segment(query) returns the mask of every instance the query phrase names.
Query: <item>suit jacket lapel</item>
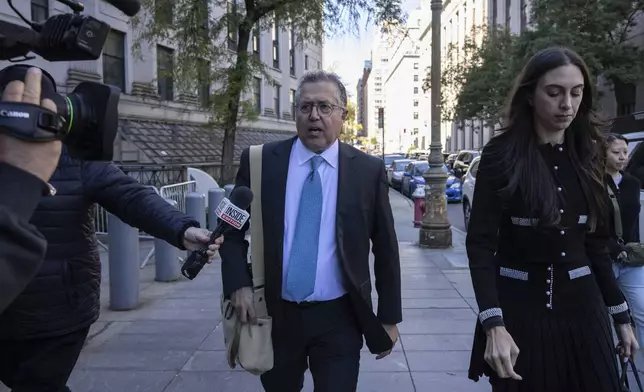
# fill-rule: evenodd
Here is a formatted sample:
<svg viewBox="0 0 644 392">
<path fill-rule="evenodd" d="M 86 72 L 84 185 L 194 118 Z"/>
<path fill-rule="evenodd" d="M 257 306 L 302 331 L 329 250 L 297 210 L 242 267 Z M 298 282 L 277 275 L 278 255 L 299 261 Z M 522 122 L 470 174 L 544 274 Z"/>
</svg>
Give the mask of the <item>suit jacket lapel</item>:
<svg viewBox="0 0 644 392">
<path fill-rule="evenodd" d="M 291 150 L 296 137 L 294 137 L 277 144 L 273 147 L 270 157 L 270 163 L 264 173 L 263 186 L 262 194 L 269 196 L 265 200 L 264 204 L 266 211 L 270 211 L 271 223 L 269 226 L 272 233 L 270 235 L 273 239 L 269 246 L 275 246 L 273 254 L 276 255 L 276 262 L 280 272 L 281 277 L 283 254 L 284 230 L 285 198 L 289 163 Z"/>
<path fill-rule="evenodd" d="M 350 203 L 352 195 L 355 195 L 356 183 L 360 177 L 355 174 L 355 159 L 356 155 L 354 149 L 350 146 L 340 142 L 339 149 L 339 157 L 338 190 L 336 212 L 336 241 L 340 257 L 344 263 L 345 260 L 344 254 L 342 246 L 343 230 L 344 225 L 343 221 L 351 208 Z"/>
</svg>

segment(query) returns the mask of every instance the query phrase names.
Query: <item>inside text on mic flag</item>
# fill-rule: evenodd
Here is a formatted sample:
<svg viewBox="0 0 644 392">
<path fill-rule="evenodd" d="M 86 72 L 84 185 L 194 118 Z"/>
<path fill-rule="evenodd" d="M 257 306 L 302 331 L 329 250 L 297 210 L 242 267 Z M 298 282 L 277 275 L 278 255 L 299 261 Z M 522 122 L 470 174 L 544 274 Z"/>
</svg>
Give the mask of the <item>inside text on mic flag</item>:
<svg viewBox="0 0 644 392">
<path fill-rule="evenodd" d="M 241 229 L 249 218 L 250 214 L 246 211 L 234 205 L 228 198 L 224 198 L 220 203 L 216 209 L 215 212 L 218 218 L 227 223 L 236 229 Z"/>
</svg>

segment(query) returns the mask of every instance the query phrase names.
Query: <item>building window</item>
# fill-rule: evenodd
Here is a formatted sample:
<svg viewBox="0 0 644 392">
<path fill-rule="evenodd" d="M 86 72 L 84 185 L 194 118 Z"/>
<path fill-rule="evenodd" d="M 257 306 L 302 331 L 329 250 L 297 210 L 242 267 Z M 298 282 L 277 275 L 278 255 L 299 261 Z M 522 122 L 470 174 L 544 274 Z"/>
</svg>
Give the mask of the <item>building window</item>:
<svg viewBox="0 0 644 392">
<path fill-rule="evenodd" d="M 413 106 L 416 107 L 420 106 L 419 105 L 419 101 L 418 100 L 414 100 L 413 102 Z"/>
<path fill-rule="evenodd" d="M 289 36 L 289 60 L 290 74 L 295 77 L 295 33 L 294 28 L 291 28 Z"/>
<path fill-rule="evenodd" d="M 260 60 L 260 40 L 261 34 L 260 29 L 259 22 L 257 22 L 254 27 L 253 30 L 252 42 L 253 48 L 253 53 L 255 57 L 259 60 Z"/>
<path fill-rule="evenodd" d="M 413 89 L 414 94 L 418 94 L 418 87 L 414 87 L 414 91 Z"/>
<path fill-rule="evenodd" d="M 157 45 L 157 75 L 158 93 L 161 99 L 170 101 L 174 99 L 173 60 L 173 50 L 159 45 Z"/>
<path fill-rule="evenodd" d="M 42 22 L 49 18 L 49 0 L 31 0 L 31 17 L 32 21 L 37 22 Z"/>
<path fill-rule="evenodd" d="M 413 115 L 414 120 L 417 120 L 419 118 L 419 114 L 418 112 L 414 112 Z"/>
<path fill-rule="evenodd" d="M 420 128 L 414 128 L 413 131 L 413 135 L 418 135 L 419 129 Z"/>
<path fill-rule="evenodd" d="M 292 118 L 295 119 L 296 112 L 295 101 L 295 90 L 291 89 L 290 92 L 289 101 L 290 99 L 291 110 Z"/>
<path fill-rule="evenodd" d="M 413 77 L 413 81 L 416 82 L 420 81 L 419 80 L 419 75 L 414 75 Z"/>
<path fill-rule="evenodd" d="M 280 105 L 280 98 L 281 86 L 279 85 L 275 85 L 275 86 L 274 109 L 276 118 L 281 118 L 281 113 L 280 115 L 281 110 Z"/>
<path fill-rule="evenodd" d="M 103 67 L 103 83 L 119 87 L 124 94 L 125 92 L 125 34 L 119 31 L 112 29 L 109 33 L 103 49 L 102 57 Z"/>
<path fill-rule="evenodd" d="M 413 65 L 413 69 L 417 70 L 418 68 L 419 70 L 419 63 L 414 63 Z"/>
<path fill-rule="evenodd" d="M 200 60 L 198 64 L 198 95 L 201 106 L 205 108 L 210 107 L 211 84 L 210 83 L 210 69 L 211 65 L 209 61 L 204 60 Z"/>
<path fill-rule="evenodd" d="M 254 108 L 258 114 L 260 114 L 262 109 L 261 104 L 261 95 L 262 79 L 257 77 L 254 78 L 253 93 L 253 102 Z"/>
<path fill-rule="evenodd" d="M 304 62 L 304 69 L 307 70 L 309 69 L 309 59 L 308 55 L 305 55 Z"/>
<path fill-rule="evenodd" d="M 321 64 L 319 60 L 317 60 L 317 69 L 320 70 L 321 68 Z"/>
<path fill-rule="evenodd" d="M 155 4 L 155 19 L 159 24 L 164 25 L 172 25 L 174 21 L 173 15 L 174 7 L 171 2 L 159 2 Z"/>
<path fill-rule="evenodd" d="M 227 12 L 228 16 L 227 23 L 228 48 L 232 50 L 237 50 L 238 34 L 236 17 L 237 19 L 237 0 L 227 0 Z"/>
<path fill-rule="evenodd" d="M 273 67 L 279 69 L 280 65 L 279 58 L 279 27 L 277 21 L 275 21 L 272 30 L 272 36 L 273 58 Z"/>
<path fill-rule="evenodd" d="M 635 110 L 635 106 L 637 98 L 637 90 L 636 85 L 631 83 L 615 82 L 614 85 L 614 90 L 617 103 L 617 116 L 623 116 L 632 114 Z"/>
</svg>

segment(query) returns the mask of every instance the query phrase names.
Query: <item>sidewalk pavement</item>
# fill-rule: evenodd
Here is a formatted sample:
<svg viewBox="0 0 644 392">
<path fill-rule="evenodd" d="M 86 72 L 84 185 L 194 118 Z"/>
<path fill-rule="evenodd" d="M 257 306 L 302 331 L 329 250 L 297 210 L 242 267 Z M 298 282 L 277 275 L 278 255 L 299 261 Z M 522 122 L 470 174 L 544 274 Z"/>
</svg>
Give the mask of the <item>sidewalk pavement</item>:
<svg viewBox="0 0 644 392">
<path fill-rule="evenodd" d="M 152 262 L 141 271 L 141 304 L 136 310 L 123 312 L 109 311 L 109 283 L 107 254 L 103 253 L 102 315 L 93 328 L 69 383 L 74 392 L 262 392 L 259 378 L 238 370 L 230 370 L 225 359 L 219 302 L 221 287 L 220 265 L 218 261 L 206 267 L 193 282 L 183 278 L 173 283 L 154 282 L 154 267 Z M 405 199 L 393 192 L 391 200 L 399 232 L 403 295 L 403 322 L 399 326 L 401 338 L 390 357 L 377 361 L 365 348 L 362 353 L 358 392 L 432 392 L 489 391 L 490 387 L 486 380 L 474 383 L 466 377 L 476 316 L 474 295 L 466 263 L 463 232 L 454 231 L 454 247 L 443 251 L 422 249 L 417 246 L 417 229 L 411 229 L 411 208 Z M 152 245 L 152 241 L 141 241 L 140 258 L 144 257 Z M 313 392 L 311 377 L 308 371 L 304 391 Z"/>
</svg>

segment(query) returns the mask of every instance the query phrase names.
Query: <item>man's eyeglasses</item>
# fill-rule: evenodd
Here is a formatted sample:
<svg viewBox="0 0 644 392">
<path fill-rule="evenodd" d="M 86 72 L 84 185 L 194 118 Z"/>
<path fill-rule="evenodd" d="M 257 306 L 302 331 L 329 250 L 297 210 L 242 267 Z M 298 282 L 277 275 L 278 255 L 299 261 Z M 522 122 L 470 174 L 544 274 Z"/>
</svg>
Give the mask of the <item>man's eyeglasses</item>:
<svg viewBox="0 0 644 392">
<path fill-rule="evenodd" d="M 307 115 L 311 113 L 314 107 L 317 107 L 318 113 L 323 116 L 327 116 L 331 115 L 336 108 L 343 110 L 347 110 L 345 108 L 337 105 L 330 104 L 330 103 L 323 102 L 321 103 L 303 103 L 298 106 L 300 113 Z"/>
</svg>

